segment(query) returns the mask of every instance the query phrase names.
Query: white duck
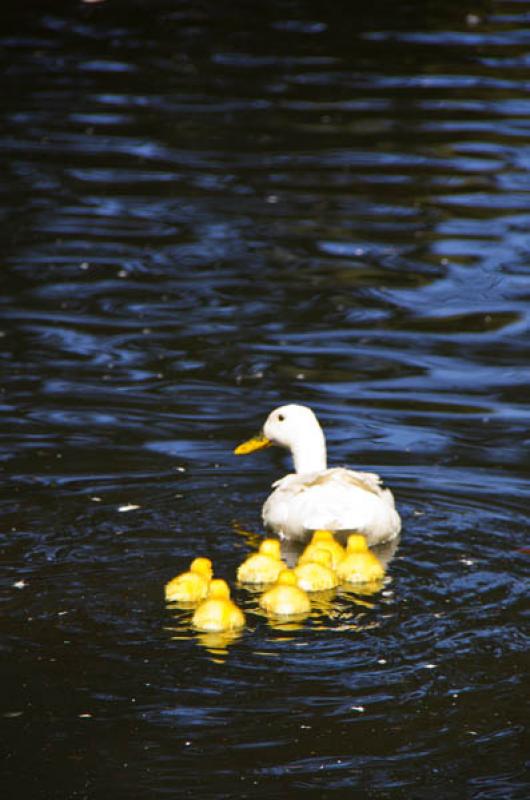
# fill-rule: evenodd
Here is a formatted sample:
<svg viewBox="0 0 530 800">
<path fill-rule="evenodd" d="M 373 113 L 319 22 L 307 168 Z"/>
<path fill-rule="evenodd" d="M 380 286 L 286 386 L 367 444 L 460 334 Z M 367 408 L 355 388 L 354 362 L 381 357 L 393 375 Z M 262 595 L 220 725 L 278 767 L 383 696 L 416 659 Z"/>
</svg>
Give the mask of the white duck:
<svg viewBox="0 0 530 800">
<path fill-rule="evenodd" d="M 265 526 L 284 538 L 304 539 L 309 531 L 317 529 L 355 531 L 364 535 L 370 547 L 394 539 L 401 531 L 401 520 L 396 510 L 393 496 L 389 489 L 383 489 L 381 478 L 373 473 L 357 472 L 342 467 L 328 469 L 324 433 L 313 411 L 306 406 L 291 404 L 277 408 L 270 413 L 259 435 L 239 445 L 234 452 L 239 456 L 274 444 L 290 450 L 294 463 L 295 473 L 287 475 L 273 484 L 274 490 L 263 505 L 262 515 Z"/>
</svg>

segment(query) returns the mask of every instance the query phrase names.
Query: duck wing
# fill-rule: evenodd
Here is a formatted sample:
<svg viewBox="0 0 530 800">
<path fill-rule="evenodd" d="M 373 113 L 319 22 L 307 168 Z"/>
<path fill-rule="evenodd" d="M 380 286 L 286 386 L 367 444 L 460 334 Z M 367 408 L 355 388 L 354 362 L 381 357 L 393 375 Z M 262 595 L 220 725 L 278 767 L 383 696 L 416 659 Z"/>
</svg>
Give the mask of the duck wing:
<svg viewBox="0 0 530 800">
<path fill-rule="evenodd" d="M 288 538 L 303 538 L 308 531 L 323 528 L 334 530 L 355 530 L 365 534 L 370 545 L 393 538 L 399 533 L 401 525 L 391 492 L 383 487 L 381 478 L 373 473 L 357 472 L 343 468 L 332 468 L 320 473 L 290 474 L 275 483 L 273 492 L 263 506 L 263 517 L 265 525 Z"/>
</svg>

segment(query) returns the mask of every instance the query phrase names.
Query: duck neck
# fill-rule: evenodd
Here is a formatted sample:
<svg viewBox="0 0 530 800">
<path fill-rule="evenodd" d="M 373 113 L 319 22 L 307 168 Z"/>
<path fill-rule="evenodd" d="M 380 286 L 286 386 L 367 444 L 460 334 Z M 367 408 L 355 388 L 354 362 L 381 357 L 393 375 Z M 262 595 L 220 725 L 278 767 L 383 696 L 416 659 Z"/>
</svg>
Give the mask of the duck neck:
<svg viewBox="0 0 530 800">
<path fill-rule="evenodd" d="M 327 467 L 327 461 L 325 439 L 321 428 L 297 443 L 292 450 L 295 472 L 300 474 L 325 471 Z"/>
</svg>

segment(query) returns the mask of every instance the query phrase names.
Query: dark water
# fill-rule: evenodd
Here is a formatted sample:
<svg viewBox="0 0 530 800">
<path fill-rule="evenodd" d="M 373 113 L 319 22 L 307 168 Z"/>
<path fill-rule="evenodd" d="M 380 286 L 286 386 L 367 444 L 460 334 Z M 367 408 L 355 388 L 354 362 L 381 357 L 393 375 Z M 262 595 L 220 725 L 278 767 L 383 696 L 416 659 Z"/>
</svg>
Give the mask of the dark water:
<svg viewBox="0 0 530 800">
<path fill-rule="evenodd" d="M 1 523 L 3 652 L 2 769 L 6 798 L 296 797 L 521 799 L 529 797 L 528 700 L 528 519 L 530 360 L 530 2 L 301 3 L 107 2 L 97 5 L 51 2 L 5 3 L 0 13 L 3 66 L 0 147 L 2 431 Z M 254 539 L 240 529 L 261 532 L 259 510 L 271 482 L 288 470 L 285 456 L 271 451 L 241 460 L 230 454 L 234 444 L 255 431 L 270 408 L 289 400 L 312 405 L 327 430 L 331 461 L 379 471 L 395 492 L 405 527 L 383 591 L 369 599 L 340 597 L 299 628 L 275 629 L 257 614 L 254 596 L 236 591 L 250 624 L 232 644 L 201 639 L 191 632 L 186 614 L 164 607 L 162 585 L 199 553 L 212 557 L 218 574 L 230 580 Z"/>
</svg>

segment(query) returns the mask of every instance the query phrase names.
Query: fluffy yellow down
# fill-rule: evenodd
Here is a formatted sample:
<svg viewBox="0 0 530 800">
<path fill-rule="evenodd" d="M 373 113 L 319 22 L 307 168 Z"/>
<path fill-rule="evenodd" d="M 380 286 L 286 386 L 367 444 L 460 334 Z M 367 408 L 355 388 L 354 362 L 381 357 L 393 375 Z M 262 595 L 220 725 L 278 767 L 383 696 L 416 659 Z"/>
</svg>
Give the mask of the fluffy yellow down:
<svg viewBox="0 0 530 800">
<path fill-rule="evenodd" d="M 304 615 L 310 612 L 311 606 L 309 598 L 306 592 L 298 586 L 298 581 L 295 573 L 291 570 L 283 570 L 279 575 L 277 583 L 262 595 L 259 602 L 262 609 L 268 614 L 274 616 L 289 616 Z"/>
<path fill-rule="evenodd" d="M 240 582 L 254 584 L 274 583 L 277 579 L 281 571 L 287 567 L 281 558 L 280 542 L 275 539 L 265 539 L 261 544 L 257 553 L 251 555 L 240 565 L 237 571 L 237 577 Z"/>
<path fill-rule="evenodd" d="M 220 579 L 215 579 L 211 581 L 207 599 L 200 603 L 192 616 L 192 625 L 198 630 L 206 632 L 221 632 L 239 629 L 245 625 L 245 615 L 230 598 L 230 590 L 226 582 Z"/>
<path fill-rule="evenodd" d="M 311 592 L 328 590 L 336 587 L 339 582 L 337 576 L 331 567 L 331 555 L 325 550 L 316 549 L 313 553 L 312 557 L 312 561 L 298 564 L 294 571 L 298 580 L 299 586 L 306 591 Z"/>
<path fill-rule="evenodd" d="M 331 559 L 331 567 L 334 571 L 338 564 L 345 556 L 345 550 L 334 538 L 333 532 L 325 530 L 316 530 L 313 535 L 310 542 L 302 554 L 299 559 L 299 563 L 309 562 L 313 560 L 313 555 L 316 549 L 325 550 L 330 553 Z"/>
<path fill-rule="evenodd" d="M 379 559 L 369 550 L 365 537 L 357 534 L 353 534 L 348 537 L 347 544 L 346 554 L 337 567 L 337 574 L 341 581 L 349 583 L 366 583 L 375 581 L 379 581 L 384 577 L 385 571 Z"/>
<path fill-rule="evenodd" d="M 212 564 L 209 558 L 198 557 L 191 562 L 189 571 L 180 574 L 175 577 L 165 585 L 165 600 L 171 602 L 178 602 L 195 603 L 200 601 L 207 596 L 209 585 L 213 575 Z"/>
</svg>

